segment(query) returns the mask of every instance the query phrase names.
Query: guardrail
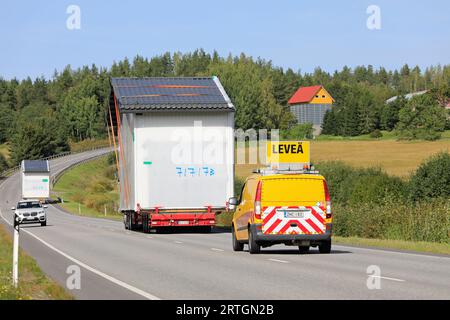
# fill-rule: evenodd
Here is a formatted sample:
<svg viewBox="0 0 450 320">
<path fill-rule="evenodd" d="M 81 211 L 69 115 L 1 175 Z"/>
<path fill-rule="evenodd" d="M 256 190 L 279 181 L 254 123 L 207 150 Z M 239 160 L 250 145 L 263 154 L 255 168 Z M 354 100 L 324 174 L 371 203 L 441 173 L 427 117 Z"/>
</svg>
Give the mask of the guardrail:
<svg viewBox="0 0 450 320">
<path fill-rule="evenodd" d="M 70 155 L 78 154 L 91 151 L 102 149 L 103 149 L 109 146 L 99 146 L 97 147 L 93 147 L 93 148 L 80 151 L 74 152 L 69 151 L 43 158 L 36 160 L 51 160 L 59 158 Z M 7 178 L 13 174 L 21 168 L 21 166 L 19 165 L 2 172 L 0 172 L 0 180 L 3 179 Z"/>
</svg>

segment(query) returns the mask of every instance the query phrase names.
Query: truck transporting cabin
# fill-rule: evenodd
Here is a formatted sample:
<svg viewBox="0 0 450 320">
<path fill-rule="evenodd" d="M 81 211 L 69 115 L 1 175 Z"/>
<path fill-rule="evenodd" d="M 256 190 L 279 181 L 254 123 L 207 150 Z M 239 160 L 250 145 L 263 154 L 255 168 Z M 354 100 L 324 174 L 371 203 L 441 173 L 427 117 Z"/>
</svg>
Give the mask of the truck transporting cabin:
<svg viewBox="0 0 450 320">
<path fill-rule="evenodd" d="M 50 196 L 50 168 L 48 160 L 23 160 L 21 164 L 21 183 L 22 199 L 27 200 L 39 200 L 43 201 L 47 200 Z"/>
<path fill-rule="evenodd" d="M 234 107 L 217 77 L 184 78 L 112 78 L 109 114 L 111 133 L 114 141 L 118 141 L 116 156 L 118 167 L 120 184 L 120 209 L 124 216 L 125 229 L 133 230 L 142 228 L 145 233 L 155 228 L 184 226 L 201 227 L 208 231 L 215 225 L 216 215 L 226 211 L 228 200 L 234 193 Z"/>
</svg>

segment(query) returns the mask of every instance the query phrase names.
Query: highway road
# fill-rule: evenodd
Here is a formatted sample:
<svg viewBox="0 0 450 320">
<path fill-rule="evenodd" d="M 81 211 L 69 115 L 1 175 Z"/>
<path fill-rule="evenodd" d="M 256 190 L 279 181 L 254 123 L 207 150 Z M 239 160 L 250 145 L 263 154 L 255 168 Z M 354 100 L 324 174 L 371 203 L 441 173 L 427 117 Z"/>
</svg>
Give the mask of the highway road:
<svg viewBox="0 0 450 320">
<path fill-rule="evenodd" d="M 295 247 L 276 246 L 264 249 L 260 255 L 250 255 L 247 251 L 237 253 L 232 251 L 230 233 L 218 231 L 209 234 L 201 233 L 146 234 L 124 230 L 122 222 L 75 216 L 50 206 L 48 210 L 48 227 L 23 226 L 21 230 L 21 247 L 35 258 L 45 273 L 65 287 L 69 276 L 67 272 L 68 266 L 79 265 L 81 272 L 81 288 L 69 291 L 78 299 L 305 299 L 450 299 L 450 257 L 335 245 L 331 254 L 323 255 L 313 248 L 309 254 L 299 255 Z M 19 176 L 15 174 L 0 185 L 0 198 L 1 220 L 11 231 L 12 213 L 10 209 L 20 199 Z M 105 151 L 94 151 L 53 160 L 51 164 L 52 175 L 75 162 Z M 380 269 L 380 274 L 367 273 L 370 265 Z M 367 286 L 379 282 L 380 286 L 374 289 Z"/>
</svg>

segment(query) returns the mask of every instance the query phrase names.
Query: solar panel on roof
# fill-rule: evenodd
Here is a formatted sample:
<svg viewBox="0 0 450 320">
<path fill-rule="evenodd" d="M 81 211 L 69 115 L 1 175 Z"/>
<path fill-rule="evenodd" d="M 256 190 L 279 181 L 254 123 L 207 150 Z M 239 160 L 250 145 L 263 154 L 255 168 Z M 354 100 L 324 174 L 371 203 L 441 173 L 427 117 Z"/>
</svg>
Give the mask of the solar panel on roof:
<svg viewBox="0 0 450 320">
<path fill-rule="evenodd" d="M 218 86 L 214 78 L 112 78 L 111 82 L 120 110 L 125 111 L 137 110 L 170 109 L 201 109 L 234 110 L 234 107 L 229 103 L 228 99 Z"/>
<path fill-rule="evenodd" d="M 48 161 L 46 160 L 23 160 L 23 163 L 22 168 L 24 172 L 49 172 L 49 168 Z"/>
</svg>

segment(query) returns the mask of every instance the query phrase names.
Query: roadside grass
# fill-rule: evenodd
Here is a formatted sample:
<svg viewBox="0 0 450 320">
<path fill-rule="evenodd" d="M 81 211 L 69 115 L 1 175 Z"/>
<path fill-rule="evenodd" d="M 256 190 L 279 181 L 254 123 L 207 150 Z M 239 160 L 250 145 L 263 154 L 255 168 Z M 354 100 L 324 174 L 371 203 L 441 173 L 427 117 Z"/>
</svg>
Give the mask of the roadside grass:
<svg viewBox="0 0 450 320">
<path fill-rule="evenodd" d="M 41 271 L 35 260 L 21 250 L 19 253 L 19 285 L 17 289 L 13 287 L 11 283 L 12 279 L 12 241 L 11 237 L 3 225 L 0 225 L 0 300 L 71 300 L 75 298 L 65 290 L 65 289 L 49 278 Z"/>
<path fill-rule="evenodd" d="M 122 215 L 117 212 L 118 192 L 118 186 L 114 179 L 114 165 L 108 164 L 108 155 L 100 158 L 84 163 L 71 169 L 64 174 L 56 184 L 53 189 L 53 197 L 58 197 L 62 198 L 64 202 L 59 205 L 64 209 L 74 214 L 85 216 L 118 220 L 122 220 Z"/>
<path fill-rule="evenodd" d="M 412 172 L 426 159 L 439 152 L 444 151 L 450 152 L 450 140 L 443 139 L 435 141 L 406 141 L 384 140 L 376 140 L 372 139 L 371 141 L 338 140 L 334 141 L 311 141 L 311 153 L 312 163 L 317 164 L 326 161 L 341 161 L 355 167 L 365 168 L 372 167 L 379 167 L 389 174 L 401 177 L 406 177 Z M 240 164 L 236 162 L 235 175 L 244 178 L 251 174 L 252 170 L 264 166 L 258 163 L 252 164 Z M 248 160 L 248 152 L 256 149 L 246 148 L 245 153 Z M 237 149 L 236 154 L 243 151 Z M 265 146 L 262 154 L 265 155 Z"/>
<path fill-rule="evenodd" d="M 72 142 L 74 141 L 69 142 L 70 150 L 73 152 L 81 152 L 93 149 L 94 148 L 105 147 L 109 147 L 109 140 L 107 139 L 88 139 L 80 142 Z"/>
<path fill-rule="evenodd" d="M 379 239 L 365 238 L 353 237 L 349 237 L 333 236 L 333 242 L 336 244 L 362 246 L 390 249 L 395 249 L 407 251 L 428 252 L 428 253 L 443 254 L 450 255 L 450 244 L 419 241 L 409 241 L 399 240 Z"/>
</svg>

